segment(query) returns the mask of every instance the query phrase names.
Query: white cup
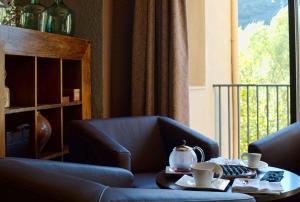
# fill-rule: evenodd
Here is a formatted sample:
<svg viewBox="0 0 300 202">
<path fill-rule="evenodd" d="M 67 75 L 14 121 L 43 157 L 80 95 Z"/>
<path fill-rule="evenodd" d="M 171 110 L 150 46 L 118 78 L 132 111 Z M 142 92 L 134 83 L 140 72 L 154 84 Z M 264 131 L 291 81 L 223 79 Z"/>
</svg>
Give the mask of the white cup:
<svg viewBox="0 0 300 202">
<path fill-rule="evenodd" d="M 218 179 L 222 177 L 223 172 L 222 167 L 217 164 L 210 162 L 200 162 L 202 163 L 197 163 L 192 165 L 192 173 L 195 183 L 197 187 L 210 187 L 213 182 Z M 215 173 L 218 174 L 218 178 L 216 179 L 213 178 L 213 177 Z"/>
<path fill-rule="evenodd" d="M 242 161 L 251 168 L 257 168 L 259 164 L 262 154 L 258 153 L 243 153 L 241 157 Z M 246 157 L 248 162 L 246 162 L 242 159 L 245 157 Z"/>
</svg>

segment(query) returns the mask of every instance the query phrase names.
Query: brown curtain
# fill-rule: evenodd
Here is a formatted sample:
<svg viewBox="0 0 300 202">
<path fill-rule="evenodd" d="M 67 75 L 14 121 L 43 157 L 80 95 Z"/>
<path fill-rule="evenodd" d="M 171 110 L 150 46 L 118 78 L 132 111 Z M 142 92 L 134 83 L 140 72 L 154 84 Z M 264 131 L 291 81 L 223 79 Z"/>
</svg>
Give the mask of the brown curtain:
<svg viewBox="0 0 300 202">
<path fill-rule="evenodd" d="M 185 0 L 135 0 L 133 38 L 132 67 L 132 75 L 131 86 L 132 84 L 131 105 L 132 115 L 161 115 L 168 116 L 188 125 L 189 118 L 188 97 L 188 52 L 187 33 L 186 4 Z"/>
</svg>

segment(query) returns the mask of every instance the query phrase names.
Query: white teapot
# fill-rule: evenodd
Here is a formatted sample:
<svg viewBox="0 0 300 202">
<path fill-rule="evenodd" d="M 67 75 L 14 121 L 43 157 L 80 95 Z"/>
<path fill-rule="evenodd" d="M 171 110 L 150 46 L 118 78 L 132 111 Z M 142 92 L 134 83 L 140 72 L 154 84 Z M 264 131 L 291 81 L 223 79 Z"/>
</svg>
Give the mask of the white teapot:
<svg viewBox="0 0 300 202">
<path fill-rule="evenodd" d="M 179 146 L 173 148 L 173 150 L 170 155 L 169 158 L 169 163 L 172 170 L 176 172 L 183 172 L 190 171 L 193 164 L 197 163 L 198 161 L 197 156 L 194 150 L 198 150 L 201 154 L 201 157 L 200 162 L 202 162 L 206 159 L 205 158 L 204 152 L 200 147 L 196 146 L 192 148 L 193 147 L 186 146 L 186 142 L 187 141 L 183 140 L 183 144 Z"/>
</svg>

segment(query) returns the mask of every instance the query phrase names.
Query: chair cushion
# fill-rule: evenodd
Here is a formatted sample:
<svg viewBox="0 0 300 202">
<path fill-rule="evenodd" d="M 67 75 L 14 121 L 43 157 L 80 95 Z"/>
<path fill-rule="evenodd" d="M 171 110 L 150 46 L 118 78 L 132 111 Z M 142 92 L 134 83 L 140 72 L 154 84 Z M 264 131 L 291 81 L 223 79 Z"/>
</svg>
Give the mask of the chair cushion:
<svg viewBox="0 0 300 202">
<path fill-rule="evenodd" d="M 156 177 L 158 173 L 143 173 L 141 174 L 136 174 L 134 177 L 133 187 L 137 188 L 152 189 L 159 189 L 158 185 L 156 183 Z"/>
<path fill-rule="evenodd" d="M 140 173 L 158 171 L 164 168 L 166 164 L 167 155 L 166 154 L 163 139 L 160 134 L 160 130 L 158 124 L 158 117 L 154 116 L 148 116 L 144 117 L 137 117 L 115 118 L 100 120 L 92 120 L 87 122 L 100 131 L 101 131 L 116 141 L 130 151 L 131 155 L 131 168 L 134 173 Z"/>
<path fill-rule="evenodd" d="M 31 159 L 19 158 L 5 158 L 11 161 L 19 162 L 25 165 L 31 166 L 49 171 L 56 172 L 66 175 L 76 177 L 87 180 L 102 184 L 102 185 L 114 187 L 129 187 L 132 185 L 134 177 L 132 173 L 129 171 L 121 168 L 115 167 L 98 166 L 81 164 L 75 163 L 70 163 L 54 161 L 44 160 Z M 111 180 L 113 179 L 119 179 L 117 180 Z"/>
</svg>

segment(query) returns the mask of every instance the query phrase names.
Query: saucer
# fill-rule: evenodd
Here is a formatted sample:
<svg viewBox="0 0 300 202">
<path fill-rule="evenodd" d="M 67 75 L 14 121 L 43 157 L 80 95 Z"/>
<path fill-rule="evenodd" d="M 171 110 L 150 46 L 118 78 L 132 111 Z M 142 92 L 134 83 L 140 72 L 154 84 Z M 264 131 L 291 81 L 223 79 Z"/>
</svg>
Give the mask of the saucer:
<svg viewBox="0 0 300 202">
<path fill-rule="evenodd" d="M 191 176 L 185 175 L 179 179 L 175 184 L 182 187 L 196 189 L 203 190 L 220 191 L 225 191 L 227 187 L 230 182 L 230 180 L 222 179 L 217 179 L 215 178 L 213 182 L 212 182 L 210 186 L 198 186 L 196 185 L 193 177 Z"/>
<path fill-rule="evenodd" d="M 262 169 L 268 167 L 268 163 L 264 162 L 265 161 L 259 161 L 258 165 L 256 166 L 258 167 L 251 167 L 248 165 L 248 161 L 246 159 L 245 161 L 241 161 L 241 164 L 249 168 L 254 169 Z"/>
</svg>

